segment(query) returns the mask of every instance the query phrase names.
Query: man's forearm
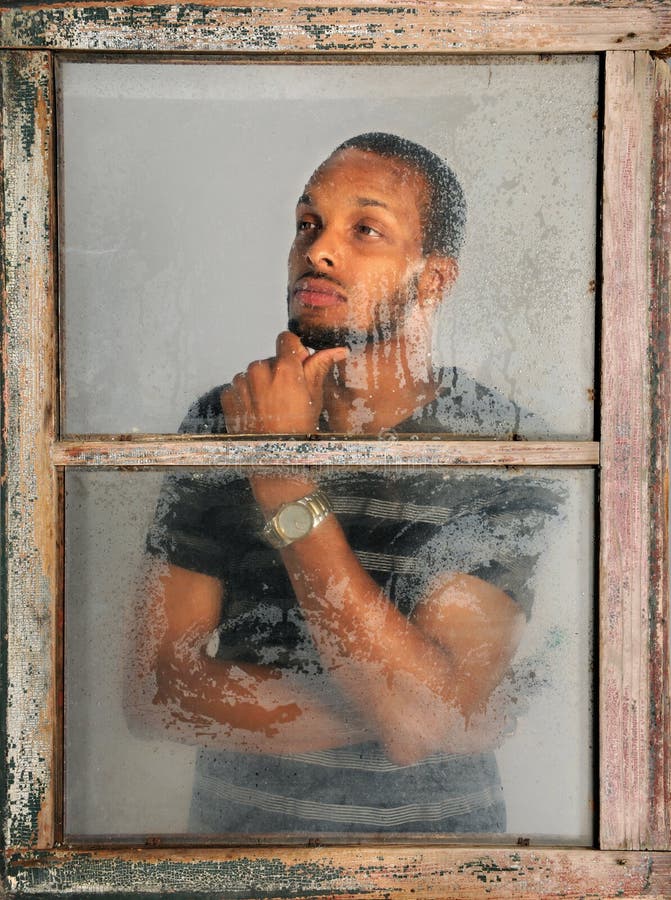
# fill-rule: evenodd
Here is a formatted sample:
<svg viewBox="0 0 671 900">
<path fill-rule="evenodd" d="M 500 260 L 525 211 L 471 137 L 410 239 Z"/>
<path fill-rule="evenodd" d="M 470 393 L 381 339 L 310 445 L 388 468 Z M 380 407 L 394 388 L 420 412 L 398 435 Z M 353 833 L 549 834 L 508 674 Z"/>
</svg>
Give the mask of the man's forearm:
<svg viewBox="0 0 671 900">
<path fill-rule="evenodd" d="M 366 733 L 327 675 L 296 673 L 269 666 L 222 660 L 209 655 L 206 648 L 220 620 L 224 588 L 218 579 L 173 565 L 166 565 L 153 558 L 148 559 L 137 601 L 130 640 L 133 646 L 125 676 L 125 704 L 130 725 L 141 735 L 150 730 L 183 742 L 264 753 L 291 753 L 343 745 L 366 739 Z"/>
<path fill-rule="evenodd" d="M 328 682 L 320 684 L 320 679 L 247 663 L 232 663 L 202 656 L 194 662 L 192 654 L 188 663 L 171 653 L 161 656 L 156 668 L 156 682 L 152 685 L 146 683 L 134 700 L 135 718 L 140 727 L 156 729 L 181 742 L 258 753 L 286 754 L 319 750 L 359 742 L 367 738 L 355 712 L 348 713 L 343 704 L 329 703 L 326 698 Z"/>
<path fill-rule="evenodd" d="M 372 722 L 382 742 L 396 761 L 409 762 L 447 744 L 450 732 L 460 729 L 463 718 L 454 668 L 444 652 L 429 640 L 398 611 L 357 560 L 336 520 L 330 517 L 315 533 L 282 551 L 287 570 L 327 669 L 338 681 L 343 691 Z"/>
<path fill-rule="evenodd" d="M 461 750 L 472 746 L 471 736 L 465 733 L 482 712 L 481 708 L 495 682 L 488 685 L 486 677 L 475 681 L 459 663 L 459 647 L 437 641 L 400 613 L 359 563 L 334 515 L 329 517 L 311 533 L 282 550 L 285 566 L 327 670 L 337 679 L 343 691 L 372 725 L 392 756 L 401 761 L 412 761 L 440 747 Z M 283 504 L 316 489 L 309 480 L 253 477 L 252 488 L 266 516 Z M 495 591 L 510 602 L 498 589 L 472 578 L 467 588 L 476 593 L 479 589 Z"/>
</svg>

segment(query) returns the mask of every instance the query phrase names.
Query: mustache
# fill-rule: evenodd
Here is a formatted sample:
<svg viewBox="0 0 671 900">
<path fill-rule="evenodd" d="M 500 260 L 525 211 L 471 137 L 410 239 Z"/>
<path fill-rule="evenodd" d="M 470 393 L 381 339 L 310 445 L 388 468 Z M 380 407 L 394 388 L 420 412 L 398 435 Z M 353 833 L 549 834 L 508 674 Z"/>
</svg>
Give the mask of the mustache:
<svg viewBox="0 0 671 900">
<path fill-rule="evenodd" d="M 324 280 L 329 283 L 340 288 L 345 288 L 344 284 L 337 279 L 331 276 L 321 272 L 316 272 L 312 269 L 308 269 L 300 274 L 295 280 L 294 284 L 305 278 Z"/>
</svg>

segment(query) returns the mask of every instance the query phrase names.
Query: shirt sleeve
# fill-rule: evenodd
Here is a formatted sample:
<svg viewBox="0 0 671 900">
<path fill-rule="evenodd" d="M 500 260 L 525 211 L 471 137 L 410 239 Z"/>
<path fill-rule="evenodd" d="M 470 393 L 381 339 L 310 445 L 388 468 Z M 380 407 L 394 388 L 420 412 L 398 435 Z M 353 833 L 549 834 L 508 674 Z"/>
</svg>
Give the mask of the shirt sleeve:
<svg viewBox="0 0 671 900">
<path fill-rule="evenodd" d="M 223 473 L 206 470 L 179 470 L 165 476 L 157 504 L 155 516 L 147 536 L 146 547 L 148 553 L 170 564 L 225 580 L 228 555 L 222 538 L 226 533 L 228 520 L 232 534 L 240 523 L 236 516 L 239 501 L 235 499 L 242 485 L 231 485 L 229 490 L 224 490 Z"/>
<path fill-rule="evenodd" d="M 176 469 L 165 476 L 158 500 L 154 519 L 147 536 L 146 549 L 149 554 L 163 560 L 167 563 L 222 579 L 226 577 L 227 559 L 225 540 L 227 534 L 235 534 L 240 524 L 240 495 L 248 490 L 246 480 L 232 476 L 223 470 L 203 469 L 194 470 Z M 222 386 L 215 388 L 195 401 L 189 409 L 179 428 L 180 434 L 224 434 L 226 430 L 219 398 Z"/>
<path fill-rule="evenodd" d="M 432 470 L 417 472 L 407 470 L 327 477 L 325 486 L 352 548 L 362 564 L 404 614 L 411 615 L 416 605 L 429 591 L 438 578 L 448 572 L 461 572 L 474 575 L 499 587 L 513 598 L 529 617 L 533 601 L 535 565 L 547 546 L 549 522 L 561 519 L 565 492 L 564 484 L 551 477 L 486 472 L 463 472 Z"/>
<path fill-rule="evenodd" d="M 549 544 L 551 522 L 561 521 L 566 487 L 550 477 L 522 476 L 495 477 L 488 475 L 466 475 L 455 500 L 450 518 L 421 551 L 423 574 L 420 591 L 429 589 L 429 579 L 445 571 L 458 571 L 473 575 L 499 588 L 517 602 L 528 620 L 533 606 L 535 569 L 539 558 Z"/>
</svg>

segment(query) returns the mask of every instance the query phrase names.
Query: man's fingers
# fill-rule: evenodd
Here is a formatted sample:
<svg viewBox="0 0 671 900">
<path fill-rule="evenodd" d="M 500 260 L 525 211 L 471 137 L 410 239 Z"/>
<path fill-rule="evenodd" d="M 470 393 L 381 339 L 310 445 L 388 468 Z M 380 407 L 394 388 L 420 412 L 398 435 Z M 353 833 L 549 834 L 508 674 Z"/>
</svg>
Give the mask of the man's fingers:
<svg viewBox="0 0 671 900">
<path fill-rule="evenodd" d="M 247 374 L 238 373 L 232 380 L 232 384 L 223 390 L 220 397 L 222 409 L 224 413 L 228 433 L 242 433 L 250 430 L 253 424 L 254 412 L 251 389 Z"/>
<path fill-rule="evenodd" d="M 233 387 L 237 393 L 240 401 L 240 405 L 244 408 L 251 408 L 251 398 L 249 385 L 247 375 L 239 373 L 233 379 L 232 383 Z"/>
<path fill-rule="evenodd" d="M 303 345 L 298 336 L 285 330 L 278 335 L 276 343 L 276 349 L 278 361 L 294 361 L 301 365 L 310 355 L 308 349 Z"/>
<path fill-rule="evenodd" d="M 222 391 L 220 398 L 221 406 L 224 413 L 226 428 L 229 433 L 239 433 L 242 428 L 242 421 L 241 410 L 235 390 L 231 386 Z"/>
<path fill-rule="evenodd" d="M 266 389 L 270 383 L 272 379 L 274 360 L 267 359 L 252 362 L 248 367 L 247 372 L 247 379 L 252 391 Z"/>
</svg>

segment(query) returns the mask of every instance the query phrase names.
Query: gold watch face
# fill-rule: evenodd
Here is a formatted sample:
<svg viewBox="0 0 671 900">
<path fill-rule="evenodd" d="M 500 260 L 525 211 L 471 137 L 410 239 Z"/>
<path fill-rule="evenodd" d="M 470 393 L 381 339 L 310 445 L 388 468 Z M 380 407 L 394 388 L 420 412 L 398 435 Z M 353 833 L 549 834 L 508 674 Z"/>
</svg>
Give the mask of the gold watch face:
<svg viewBox="0 0 671 900">
<path fill-rule="evenodd" d="M 276 527 L 279 533 L 287 540 L 294 541 L 308 534 L 311 529 L 313 522 L 312 514 L 304 505 L 294 503 L 287 506 L 278 513 L 276 517 Z"/>
</svg>

